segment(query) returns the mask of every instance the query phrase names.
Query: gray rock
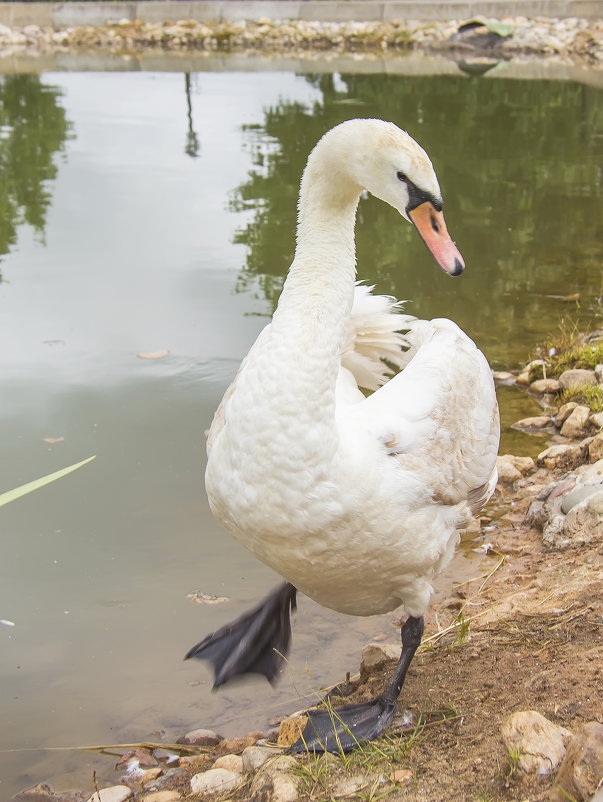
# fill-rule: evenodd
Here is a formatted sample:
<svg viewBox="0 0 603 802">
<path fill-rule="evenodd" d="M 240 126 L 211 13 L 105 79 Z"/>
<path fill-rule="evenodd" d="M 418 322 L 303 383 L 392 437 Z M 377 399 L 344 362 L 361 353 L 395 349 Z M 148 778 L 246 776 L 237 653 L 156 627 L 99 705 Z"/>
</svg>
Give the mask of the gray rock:
<svg viewBox="0 0 603 802">
<path fill-rule="evenodd" d="M 299 796 L 299 788 L 301 781 L 301 777 L 294 773 L 299 766 L 294 757 L 282 755 L 276 758 L 261 769 L 255 777 L 251 785 L 250 795 L 253 802 L 264 802 L 264 800 L 271 800 L 271 802 L 295 802 Z"/>
<path fill-rule="evenodd" d="M 534 416 L 522 419 L 519 420 L 512 424 L 512 428 L 526 431 L 535 430 L 541 430 L 553 425 L 553 420 L 548 416 Z"/>
<path fill-rule="evenodd" d="M 589 445 L 589 458 L 591 462 L 596 462 L 601 459 L 603 459 L 603 432 L 599 432 L 592 440 Z"/>
<path fill-rule="evenodd" d="M 208 729 L 204 729 L 200 728 L 189 732 L 177 740 L 177 743 L 200 746 L 212 746 L 216 745 L 222 741 L 222 737 L 213 731 Z"/>
<path fill-rule="evenodd" d="M 540 379 L 531 383 L 529 387 L 530 391 L 541 395 L 547 393 L 555 394 L 559 392 L 561 388 L 559 380 L 552 378 L 545 379 Z"/>
<path fill-rule="evenodd" d="M 596 375 L 594 370 L 576 369 L 572 369 L 563 372 L 559 377 L 559 381 L 562 389 L 567 389 L 570 387 L 579 387 L 597 385 L 597 380 Z"/>
<path fill-rule="evenodd" d="M 88 798 L 88 802 L 124 802 L 133 796 L 133 792 L 129 787 L 122 785 L 113 786 L 101 789 Z"/>
<path fill-rule="evenodd" d="M 516 378 L 514 374 L 510 372 L 506 371 L 493 371 L 493 377 L 494 381 L 497 386 L 504 385 L 510 385 L 516 383 Z"/>
<path fill-rule="evenodd" d="M 537 463 L 548 468 L 561 468 L 567 470 L 574 468 L 584 463 L 588 454 L 588 444 L 560 444 L 551 446 L 537 456 Z"/>
<path fill-rule="evenodd" d="M 213 764 L 212 768 L 223 768 L 240 774 L 244 772 L 244 762 L 241 756 L 233 754 L 228 754 L 217 758 Z"/>
<path fill-rule="evenodd" d="M 543 545 L 548 550 L 562 551 L 572 547 L 599 542 L 603 539 L 603 486 L 599 491 L 589 496 L 571 508 L 567 515 L 560 514 L 552 517 L 543 529 Z"/>
<path fill-rule="evenodd" d="M 520 773 L 546 775 L 552 773 L 562 761 L 566 751 L 566 744 L 572 736 L 571 732 L 554 724 L 536 711 L 521 711 L 513 714 L 504 722 L 502 729 L 502 738 L 509 752 L 518 755 L 517 768 Z"/>
<path fill-rule="evenodd" d="M 577 802 L 588 800 L 597 792 L 597 788 L 603 776 L 603 724 L 593 721 L 584 725 L 579 732 L 575 734 L 568 744 L 565 756 L 559 768 L 551 797 L 551 802 L 563 802 L 568 799 L 573 799 Z"/>
<path fill-rule="evenodd" d="M 172 768 L 167 771 L 156 779 L 152 780 L 145 788 L 146 793 L 157 791 L 164 790 L 165 786 L 174 782 L 179 777 L 188 776 L 188 772 L 182 768 Z"/>
<path fill-rule="evenodd" d="M 192 793 L 203 795 L 223 795 L 235 790 L 242 783 L 242 775 L 236 772 L 221 768 L 214 768 L 202 773 L 193 776 L 190 783 Z"/>
<path fill-rule="evenodd" d="M 354 796 L 361 790 L 374 785 L 376 777 L 364 774 L 359 774 L 346 777 L 344 777 L 337 781 L 332 789 L 333 796 L 337 798 L 342 797 L 350 797 Z"/>
<path fill-rule="evenodd" d="M 141 802 L 179 802 L 182 798 L 181 794 L 175 790 L 165 790 L 150 793 L 143 796 Z"/>
<path fill-rule="evenodd" d="M 573 439 L 585 436 L 591 412 L 589 407 L 581 405 L 577 405 L 572 411 L 563 424 L 561 428 L 561 435 Z"/>
<path fill-rule="evenodd" d="M 594 370 L 595 370 L 595 374 L 596 378 L 599 383 L 603 382 L 603 364 L 597 364 Z"/>
<path fill-rule="evenodd" d="M 561 426 L 569 416 L 574 409 L 578 406 L 577 402 L 571 401 L 564 404 L 560 407 L 555 417 L 555 423 L 558 428 L 562 427 Z"/>
<path fill-rule="evenodd" d="M 564 514 L 568 514 L 570 510 L 578 504 L 591 496 L 595 495 L 603 490 L 603 485 L 598 484 L 594 485 L 581 485 L 577 487 L 563 496 L 561 504 L 561 510 Z"/>
<path fill-rule="evenodd" d="M 590 423 L 600 429 L 603 429 L 603 412 L 599 412 L 591 415 L 590 419 Z"/>
<path fill-rule="evenodd" d="M 244 772 L 248 772 L 255 771 L 265 764 L 271 758 L 278 754 L 282 754 L 282 748 L 275 747 L 253 746 L 245 748 L 242 754 L 242 768 Z"/>
<path fill-rule="evenodd" d="M 362 654 L 360 670 L 362 675 L 368 673 L 389 661 L 399 659 L 401 647 L 399 643 L 368 643 L 362 650 Z"/>
<path fill-rule="evenodd" d="M 510 460 L 503 456 L 497 458 L 496 463 L 498 474 L 498 480 L 505 484 L 510 484 L 522 478 L 522 473 Z"/>
</svg>

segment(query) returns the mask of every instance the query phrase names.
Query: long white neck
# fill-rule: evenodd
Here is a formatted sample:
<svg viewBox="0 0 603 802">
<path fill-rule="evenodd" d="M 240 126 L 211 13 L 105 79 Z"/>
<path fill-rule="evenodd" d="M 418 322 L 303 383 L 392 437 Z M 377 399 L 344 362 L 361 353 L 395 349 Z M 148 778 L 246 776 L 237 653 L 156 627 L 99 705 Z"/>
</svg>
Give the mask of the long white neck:
<svg viewBox="0 0 603 802">
<path fill-rule="evenodd" d="M 320 406 L 322 413 L 334 415 L 334 388 L 340 364 L 341 352 L 346 335 L 353 298 L 356 272 L 354 227 L 358 201 L 361 189 L 337 163 L 332 151 L 323 140 L 312 153 L 302 179 L 299 202 L 299 216 L 295 257 L 288 274 L 272 324 L 275 336 L 289 343 L 291 359 L 288 381 L 290 386 L 299 381 L 303 382 L 306 404 Z M 310 382 L 305 374 L 313 377 Z"/>
</svg>

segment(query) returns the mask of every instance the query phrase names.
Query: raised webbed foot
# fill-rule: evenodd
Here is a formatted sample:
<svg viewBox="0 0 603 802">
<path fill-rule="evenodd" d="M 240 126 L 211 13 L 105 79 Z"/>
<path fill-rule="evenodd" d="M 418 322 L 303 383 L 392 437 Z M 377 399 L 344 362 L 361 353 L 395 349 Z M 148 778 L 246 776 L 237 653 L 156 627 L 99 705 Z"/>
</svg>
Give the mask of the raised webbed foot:
<svg viewBox="0 0 603 802">
<path fill-rule="evenodd" d="M 249 673 L 263 674 L 270 682 L 274 680 L 288 651 L 291 636 L 290 611 L 296 607 L 296 588 L 287 581 L 273 591 L 258 605 L 248 612 L 209 635 L 189 650 L 184 659 L 194 658 L 207 660 L 212 663 L 215 673 L 214 689 L 237 676 Z"/>
</svg>

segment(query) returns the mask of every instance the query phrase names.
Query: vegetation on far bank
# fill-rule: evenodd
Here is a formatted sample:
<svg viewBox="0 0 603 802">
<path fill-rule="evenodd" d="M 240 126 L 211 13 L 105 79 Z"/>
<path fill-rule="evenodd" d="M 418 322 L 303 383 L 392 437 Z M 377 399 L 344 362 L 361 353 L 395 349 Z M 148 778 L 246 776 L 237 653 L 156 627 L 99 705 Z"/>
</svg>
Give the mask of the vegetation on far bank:
<svg viewBox="0 0 603 802">
<path fill-rule="evenodd" d="M 530 364 L 528 381 L 532 382 L 539 379 L 558 378 L 567 370 L 579 369 L 595 371 L 598 365 L 603 365 L 603 331 L 596 331 L 585 334 L 579 332 L 576 325 L 562 319 L 557 333 L 536 349 L 535 358 Z M 572 386 L 563 389 L 558 398 L 560 405 L 572 401 L 588 406 L 595 412 L 603 411 L 603 386 L 599 384 Z"/>
</svg>

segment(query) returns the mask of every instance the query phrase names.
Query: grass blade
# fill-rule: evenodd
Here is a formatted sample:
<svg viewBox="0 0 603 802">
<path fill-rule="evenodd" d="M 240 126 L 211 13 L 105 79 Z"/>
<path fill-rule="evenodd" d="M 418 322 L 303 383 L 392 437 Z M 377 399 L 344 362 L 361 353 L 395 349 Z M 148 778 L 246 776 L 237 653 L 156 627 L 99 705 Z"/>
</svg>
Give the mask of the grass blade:
<svg viewBox="0 0 603 802">
<path fill-rule="evenodd" d="M 89 462 L 94 459 L 96 455 L 94 455 L 82 461 L 32 481 L 12 490 L 0 494 L 0 507 L 44 486 L 78 469 Z"/>
</svg>

